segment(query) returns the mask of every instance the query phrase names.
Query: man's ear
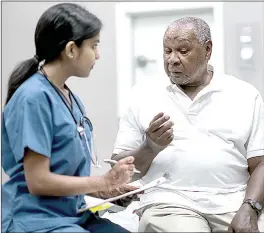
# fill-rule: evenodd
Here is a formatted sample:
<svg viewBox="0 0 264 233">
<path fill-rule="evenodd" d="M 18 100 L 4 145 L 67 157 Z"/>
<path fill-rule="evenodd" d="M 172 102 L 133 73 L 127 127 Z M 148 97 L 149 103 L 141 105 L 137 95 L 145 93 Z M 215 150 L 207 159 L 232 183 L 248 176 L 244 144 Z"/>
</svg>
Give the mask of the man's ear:
<svg viewBox="0 0 264 233">
<path fill-rule="evenodd" d="M 208 64 L 207 69 L 208 71 L 213 72 L 214 71 L 214 67 L 210 64 Z"/>
<path fill-rule="evenodd" d="M 206 60 L 210 60 L 212 52 L 212 41 L 210 40 L 206 42 L 204 46 L 205 46 L 206 52 Z"/>
</svg>

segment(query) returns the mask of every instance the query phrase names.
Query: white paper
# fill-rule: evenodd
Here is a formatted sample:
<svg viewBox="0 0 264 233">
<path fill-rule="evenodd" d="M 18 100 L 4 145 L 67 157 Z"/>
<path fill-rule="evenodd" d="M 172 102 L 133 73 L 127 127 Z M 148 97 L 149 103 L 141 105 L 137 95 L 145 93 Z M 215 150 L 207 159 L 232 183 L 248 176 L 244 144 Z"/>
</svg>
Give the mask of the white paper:
<svg viewBox="0 0 264 233">
<path fill-rule="evenodd" d="M 115 201 L 120 199 L 124 197 L 131 196 L 129 195 L 137 194 L 143 191 L 160 185 L 165 183 L 167 180 L 167 178 L 163 177 L 161 177 L 151 182 L 146 185 L 143 186 L 136 190 L 131 191 L 121 195 L 111 198 L 103 200 L 104 199 L 98 199 L 94 202 L 89 203 L 89 201 L 87 204 L 85 208 L 78 210 L 78 213 L 80 213 L 90 209 L 91 208 L 98 206 L 99 206 L 106 203 Z"/>
<path fill-rule="evenodd" d="M 86 203 L 89 203 L 89 206 L 98 206 L 105 200 L 103 199 L 102 199 L 94 197 L 89 196 L 85 196 L 85 199 Z M 113 206 L 114 205 L 113 203 L 109 203 L 109 205 Z"/>
</svg>

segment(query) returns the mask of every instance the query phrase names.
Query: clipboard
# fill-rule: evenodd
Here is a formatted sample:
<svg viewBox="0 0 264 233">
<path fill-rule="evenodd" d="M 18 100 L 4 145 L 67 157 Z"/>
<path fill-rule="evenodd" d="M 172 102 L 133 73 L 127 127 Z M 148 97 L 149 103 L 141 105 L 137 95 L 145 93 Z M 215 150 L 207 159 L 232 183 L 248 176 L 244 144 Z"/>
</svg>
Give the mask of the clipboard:
<svg viewBox="0 0 264 233">
<path fill-rule="evenodd" d="M 165 172 L 164 176 L 161 177 L 143 186 L 136 190 L 131 191 L 121 195 L 103 200 L 104 199 L 97 199 L 97 203 L 91 203 L 93 204 L 89 205 L 89 201 L 85 208 L 83 208 L 78 210 L 77 213 L 81 213 L 88 210 L 93 211 L 91 210 L 100 209 L 104 207 L 102 206 L 109 206 L 108 208 L 113 205 L 111 202 L 115 201 L 122 198 L 135 194 L 141 193 L 141 192 L 146 190 L 163 184 L 168 181 L 169 177 Z"/>
</svg>

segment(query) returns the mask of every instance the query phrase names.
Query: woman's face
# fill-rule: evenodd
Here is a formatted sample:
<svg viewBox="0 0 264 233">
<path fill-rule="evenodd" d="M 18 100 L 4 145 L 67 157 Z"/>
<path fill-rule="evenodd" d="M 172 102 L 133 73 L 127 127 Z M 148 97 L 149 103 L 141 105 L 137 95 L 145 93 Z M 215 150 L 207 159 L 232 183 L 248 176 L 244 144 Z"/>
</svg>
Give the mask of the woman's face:
<svg viewBox="0 0 264 233">
<path fill-rule="evenodd" d="M 98 45 L 100 41 L 100 34 L 96 35 L 98 36 L 84 40 L 81 45 L 78 49 L 78 55 L 75 60 L 74 58 L 73 64 L 75 76 L 82 77 L 88 77 L 95 64 L 96 60 L 100 59 L 99 58 L 98 47 Z"/>
</svg>

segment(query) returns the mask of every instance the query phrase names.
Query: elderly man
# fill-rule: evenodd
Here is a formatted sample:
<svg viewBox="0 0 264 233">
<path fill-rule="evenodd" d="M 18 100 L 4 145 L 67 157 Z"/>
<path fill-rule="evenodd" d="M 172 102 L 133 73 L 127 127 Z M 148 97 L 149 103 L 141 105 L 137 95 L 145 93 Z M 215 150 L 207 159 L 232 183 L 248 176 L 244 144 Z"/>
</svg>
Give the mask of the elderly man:
<svg viewBox="0 0 264 233">
<path fill-rule="evenodd" d="M 164 49 L 164 66 L 166 74 L 170 78 L 171 84 L 166 86 L 159 83 L 149 83 L 144 86 L 134 88 L 126 113 L 122 116 L 112 158 L 118 160 L 127 156 L 134 156 L 136 166 L 142 173 L 142 182 L 147 183 L 168 172 L 172 178 L 170 182 L 147 192 L 141 198 L 141 212 L 142 216 L 139 227 L 139 232 L 217 232 L 221 231 L 240 232 L 251 232 L 264 231 L 264 214 L 261 214 L 264 202 L 264 107 L 263 100 L 259 92 L 251 85 L 234 77 L 217 72 L 217 66 L 212 73 L 208 68 L 208 64 L 212 51 L 212 43 L 209 25 L 199 18 L 185 17 L 172 23 L 165 32 L 163 43 Z"/>
</svg>

